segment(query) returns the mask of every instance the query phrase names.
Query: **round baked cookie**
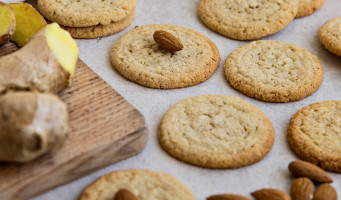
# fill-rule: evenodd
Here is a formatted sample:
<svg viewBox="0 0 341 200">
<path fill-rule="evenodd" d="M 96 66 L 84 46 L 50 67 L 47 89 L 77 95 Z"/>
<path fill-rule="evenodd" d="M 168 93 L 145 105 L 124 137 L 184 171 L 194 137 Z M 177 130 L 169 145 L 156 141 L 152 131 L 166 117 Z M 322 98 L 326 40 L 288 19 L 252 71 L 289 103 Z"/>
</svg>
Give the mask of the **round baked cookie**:
<svg viewBox="0 0 341 200">
<path fill-rule="evenodd" d="M 341 173 L 341 147 L 340 143 L 341 135 L 341 101 L 323 101 L 325 102 L 315 103 L 303 108 L 295 113 L 291 118 L 288 129 L 287 134 L 289 144 L 296 154 L 298 156 L 302 159 L 320 166 L 324 169 L 330 171 Z"/>
<path fill-rule="evenodd" d="M 248 40 L 257 39 L 277 32 L 281 30 L 285 27 L 295 18 L 298 7 L 298 1 L 294 0 L 256 0 L 252 1 L 248 0 L 241 0 L 237 1 L 233 0 L 200 0 L 198 10 L 200 18 L 204 24 L 212 30 L 229 38 L 240 40 Z"/>
<path fill-rule="evenodd" d="M 115 42 L 111 51 L 111 61 L 114 68 L 126 78 L 141 85 L 153 88 L 161 88 L 168 89 L 192 86 L 207 80 L 215 71 L 219 64 L 220 56 L 217 47 L 213 42 L 203 35 L 191 29 L 179 26 L 167 24 L 156 24 L 152 25 L 146 25 L 138 27 L 127 33 Z M 154 31 L 163 30 L 172 34 L 180 40 L 184 47 L 183 49 L 172 53 L 160 48 L 155 42 L 153 38 Z"/>
<path fill-rule="evenodd" d="M 312 94 L 318 89 L 322 82 L 323 76 L 323 68 L 321 63 L 317 57 L 304 48 L 291 44 L 278 41 L 260 41 L 252 42 L 238 48 L 227 57 L 224 67 L 226 79 L 235 89 L 251 97 L 268 102 L 286 102 L 299 100 Z"/>
<path fill-rule="evenodd" d="M 337 17 L 332 19 L 327 22 L 320 28 L 319 33 L 319 37 L 320 41 L 324 47 L 328 49 L 331 52 L 336 55 L 341 56 L 341 17 Z"/>
<path fill-rule="evenodd" d="M 325 1 L 326 0 L 298 0 L 299 2 L 298 10 L 295 18 L 298 18 L 306 16 L 311 14 L 317 10 L 322 7 Z"/>
<path fill-rule="evenodd" d="M 274 131 L 271 122 L 260 109 L 236 97 L 220 95 L 203 95 L 182 100 L 177 103 L 167 111 L 160 122 L 158 134 L 159 141 L 163 149 L 172 156 L 190 164 L 208 168 L 236 168 L 250 165 L 261 160 L 270 150 L 274 141 Z"/>
<path fill-rule="evenodd" d="M 133 21 L 135 14 L 135 10 L 133 10 L 133 12 L 126 17 L 126 18 L 119 21 L 116 21 L 111 23 L 107 25 L 98 25 L 87 27 L 73 27 L 61 26 L 61 27 L 69 32 L 73 38 L 89 39 L 94 38 L 103 37 L 111 35 L 121 31 L 128 27 Z"/>
<path fill-rule="evenodd" d="M 108 25 L 113 22 L 120 21 L 126 18 L 135 8 L 136 0 L 90 0 L 86 1 L 66 0 L 38 0 L 37 3 L 38 10 L 48 19 L 61 25 L 71 27 L 86 27 L 98 25 Z"/>
<path fill-rule="evenodd" d="M 132 169 L 133 170 L 118 171 L 112 172 L 102 176 L 95 181 L 86 188 L 83 191 L 78 200 L 113 200 L 117 192 L 122 189 L 126 189 L 130 191 L 140 200 L 194 200 L 196 199 L 189 189 L 185 185 L 175 178 L 173 176 L 163 173 L 146 170 L 142 170 Z"/>
</svg>

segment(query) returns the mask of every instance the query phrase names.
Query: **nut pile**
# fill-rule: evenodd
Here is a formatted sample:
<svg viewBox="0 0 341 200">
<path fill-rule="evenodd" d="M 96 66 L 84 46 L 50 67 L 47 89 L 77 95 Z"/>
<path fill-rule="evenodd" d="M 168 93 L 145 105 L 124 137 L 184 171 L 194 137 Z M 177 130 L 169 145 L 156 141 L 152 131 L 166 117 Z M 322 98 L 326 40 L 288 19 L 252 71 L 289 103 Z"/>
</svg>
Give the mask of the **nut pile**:
<svg viewBox="0 0 341 200">
<path fill-rule="evenodd" d="M 290 195 L 283 191 L 277 189 L 269 188 L 262 189 L 252 192 L 251 195 L 257 200 L 318 200 L 337 200 L 337 195 L 336 191 L 332 185 L 333 179 L 322 169 L 315 165 L 308 162 L 297 160 L 299 161 L 294 161 L 289 164 L 288 168 L 291 173 L 295 178 L 293 181 L 291 186 Z M 207 200 L 250 200 L 249 198 L 244 196 L 233 194 L 219 194 L 208 197 Z M 315 191 L 315 187 L 317 188 Z"/>
</svg>

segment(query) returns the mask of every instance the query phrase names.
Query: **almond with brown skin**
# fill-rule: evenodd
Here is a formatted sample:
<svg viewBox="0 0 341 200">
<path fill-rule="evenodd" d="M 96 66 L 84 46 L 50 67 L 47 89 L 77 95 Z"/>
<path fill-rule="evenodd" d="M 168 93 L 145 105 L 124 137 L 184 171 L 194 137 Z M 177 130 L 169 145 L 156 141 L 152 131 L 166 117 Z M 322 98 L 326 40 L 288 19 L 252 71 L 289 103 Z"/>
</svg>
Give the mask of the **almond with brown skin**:
<svg viewBox="0 0 341 200">
<path fill-rule="evenodd" d="M 337 193 L 333 186 L 332 186 L 329 184 L 323 184 L 317 189 L 314 195 L 314 196 L 313 200 L 337 200 Z"/>
<path fill-rule="evenodd" d="M 183 49 L 183 46 L 179 39 L 170 33 L 166 31 L 161 30 L 157 30 L 153 35 L 154 40 L 159 46 L 160 47 L 168 51 L 172 52 L 179 51 Z"/>
<path fill-rule="evenodd" d="M 310 179 L 303 177 L 302 178 L 298 178 L 294 179 L 291 186 L 291 190 L 290 192 L 292 200 L 311 200 L 311 198 L 313 195 L 315 188 L 314 184 Z"/>
<path fill-rule="evenodd" d="M 290 172 L 295 176 L 298 177 L 306 177 L 314 181 L 320 182 L 323 183 L 330 183 L 334 181 L 332 179 L 324 170 L 317 166 L 308 162 L 297 160 L 299 161 L 294 161 L 290 163 L 288 167 Z"/>
<path fill-rule="evenodd" d="M 116 193 L 116 194 L 113 200 L 138 200 L 138 199 L 131 191 L 124 189 L 120 190 Z"/>
<path fill-rule="evenodd" d="M 257 200 L 291 200 L 291 198 L 287 193 L 277 189 L 262 189 L 251 193 L 252 196 Z"/>
<path fill-rule="evenodd" d="M 207 198 L 206 200 L 251 200 L 248 198 L 240 195 L 230 194 L 217 194 L 219 195 L 214 195 Z"/>
</svg>

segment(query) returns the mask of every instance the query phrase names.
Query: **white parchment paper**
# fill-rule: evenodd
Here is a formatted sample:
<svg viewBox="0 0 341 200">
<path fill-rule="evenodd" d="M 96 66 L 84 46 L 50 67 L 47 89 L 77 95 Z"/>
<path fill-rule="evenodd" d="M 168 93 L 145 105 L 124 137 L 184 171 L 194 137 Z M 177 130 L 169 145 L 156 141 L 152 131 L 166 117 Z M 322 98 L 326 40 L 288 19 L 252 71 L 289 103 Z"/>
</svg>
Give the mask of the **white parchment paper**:
<svg viewBox="0 0 341 200">
<path fill-rule="evenodd" d="M 270 40 L 276 40 L 296 44 L 309 50 L 322 61 L 325 73 L 322 85 L 316 93 L 300 101 L 289 103 L 267 103 L 250 98 L 233 89 L 226 81 L 223 71 L 223 65 L 227 56 L 238 47 L 249 42 L 247 41 L 237 41 L 226 38 L 212 31 L 203 25 L 199 19 L 197 9 L 199 0 L 138 0 L 136 14 L 133 24 L 125 30 L 112 36 L 99 39 L 77 40 L 80 48 L 80 58 L 91 68 L 142 113 L 145 117 L 149 131 L 149 139 L 146 147 L 141 154 L 103 169 L 92 174 L 60 187 L 32 199 L 33 200 L 73 200 L 77 199 L 83 188 L 100 176 L 111 171 L 135 168 L 154 170 L 171 174 L 188 186 L 199 200 L 203 200 L 210 195 L 220 193 L 235 193 L 251 197 L 250 192 L 266 187 L 276 188 L 289 192 L 292 178 L 287 168 L 289 162 L 298 159 L 290 149 L 286 137 L 286 131 L 291 116 L 298 110 L 310 104 L 327 100 L 341 100 L 341 58 L 330 53 L 320 45 L 317 33 L 320 27 L 328 20 L 335 17 L 341 16 L 341 0 L 327 0 L 321 9 L 309 16 L 295 20 L 280 32 L 261 39 Z M 275 142 L 271 151 L 263 160 L 251 166 L 230 170 L 212 170 L 189 165 L 173 158 L 163 151 L 157 140 L 157 128 L 163 114 L 174 104 L 182 99 L 203 94 L 219 94 L 236 96 L 259 107 L 272 121 L 275 131 Z M 183 26 L 197 30 L 211 39 L 218 47 L 222 59 L 218 69 L 210 79 L 203 83 L 189 88 L 166 90 L 152 89 L 141 86 L 125 79 L 111 67 L 110 58 L 110 51 L 113 44 L 120 36 L 137 26 L 158 23 L 168 23 Z M 341 197 L 341 174 L 330 173 L 334 180 L 333 185 Z"/>
</svg>

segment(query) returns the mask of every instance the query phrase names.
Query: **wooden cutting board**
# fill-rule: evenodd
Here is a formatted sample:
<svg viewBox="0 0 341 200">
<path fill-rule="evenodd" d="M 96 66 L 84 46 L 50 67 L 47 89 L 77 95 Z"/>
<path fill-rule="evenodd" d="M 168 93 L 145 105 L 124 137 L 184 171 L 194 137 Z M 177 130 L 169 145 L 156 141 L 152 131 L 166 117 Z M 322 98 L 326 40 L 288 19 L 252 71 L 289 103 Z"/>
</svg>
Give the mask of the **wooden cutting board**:
<svg viewBox="0 0 341 200">
<path fill-rule="evenodd" d="M 66 183 L 141 152 L 146 144 L 147 138 L 147 130 L 143 116 L 131 105 L 97 75 L 85 64 L 79 59 L 71 87 L 58 94 L 68 104 L 69 117 L 71 129 L 67 140 L 63 148 L 57 152 L 53 154 L 46 155 L 32 162 L 25 164 L 12 164 L 0 163 L 0 200 L 18 200 L 27 199 L 53 188 Z M 0 47 L 0 57 L 19 49 L 14 43 L 9 43 Z"/>
</svg>

